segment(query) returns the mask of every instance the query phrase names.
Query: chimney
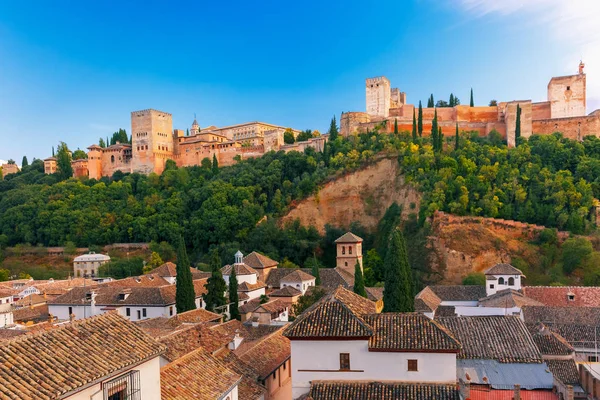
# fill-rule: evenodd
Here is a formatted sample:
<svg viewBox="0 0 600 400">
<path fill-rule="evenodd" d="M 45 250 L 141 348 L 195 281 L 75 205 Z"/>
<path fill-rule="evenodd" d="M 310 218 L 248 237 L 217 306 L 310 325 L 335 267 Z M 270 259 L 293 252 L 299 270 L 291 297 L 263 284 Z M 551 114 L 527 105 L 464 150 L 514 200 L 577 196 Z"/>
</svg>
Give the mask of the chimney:
<svg viewBox="0 0 600 400">
<path fill-rule="evenodd" d="M 513 400 L 521 400 L 520 390 L 520 386 L 519 384 L 515 384 L 514 387 L 514 393 Z"/>
<path fill-rule="evenodd" d="M 69 315 L 69 319 L 71 323 L 73 323 L 75 319 L 75 317 L 74 313 L 72 313 Z"/>
<path fill-rule="evenodd" d="M 48 317 L 48 321 L 51 325 L 53 321 L 53 319 L 54 319 L 52 314 L 49 314 Z"/>
<path fill-rule="evenodd" d="M 252 320 L 251 325 L 252 323 L 252 327 L 256 327 L 255 328 L 259 326 L 259 318 L 257 317 L 253 317 Z"/>
<path fill-rule="evenodd" d="M 96 301 L 95 299 L 97 295 L 98 294 L 92 291 L 91 293 L 90 310 L 90 316 L 92 316 L 96 315 Z"/>
<path fill-rule="evenodd" d="M 572 385 L 567 385 L 567 395 L 566 400 L 574 400 L 574 390 Z"/>
<path fill-rule="evenodd" d="M 230 350 L 236 350 L 241 344 L 243 340 L 243 339 L 239 334 L 239 330 L 236 330 L 234 338 L 232 340 L 229 345 Z"/>
</svg>

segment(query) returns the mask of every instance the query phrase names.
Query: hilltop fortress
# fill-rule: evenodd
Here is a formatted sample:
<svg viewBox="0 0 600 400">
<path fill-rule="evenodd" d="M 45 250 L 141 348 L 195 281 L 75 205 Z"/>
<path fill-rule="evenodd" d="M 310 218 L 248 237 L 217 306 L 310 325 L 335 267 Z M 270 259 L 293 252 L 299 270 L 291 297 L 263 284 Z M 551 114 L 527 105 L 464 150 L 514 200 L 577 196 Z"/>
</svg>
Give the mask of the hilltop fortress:
<svg viewBox="0 0 600 400">
<path fill-rule="evenodd" d="M 311 138 L 306 141 L 284 144 L 285 127 L 261 122 L 251 122 L 219 128 L 211 126 L 202 130 L 195 118 L 188 135 L 182 129 L 172 129 L 172 114 L 152 109 L 131 112 L 131 144 L 118 143 L 104 148 L 95 144 L 88 147 L 87 159 L 72 160 L 72 165 L 75 177 L 86 177 L 98 179 L 104 176 L 112 176 L 117 170 L 126 173 L 159 174 L 163 172 L 167 160 L 172 159 L 179 167 L 200 165 L 203 159 L 207 158 L 212 161 L 214 155 L 220 166 L 232 165 L 236 160 L 260 156 L 272 150 L 289 152 L 293 150 L 302 151 L 309 146 L 321 152 L 328 135 Z M 56 158 L 51 157 L 44 160 L 45 172 L 49 174 L 56 172 Z M 293 134 L 296 138 L 301 131 L 292 129 Z"/>
<path fill-rule="evenodd" d="M 521 135 L 526 138 L 534 134 L 551 134 L 558 131 L 570 139 L 580 140 L 587 135 L 600 136 L 600 109 L 586 116 L 586 76 L 584 72 L 584 64 L 580 62 L 578 73 L 574 75 L 553 77 L 548 84 L 547 101 L 534 103 L 530 100 L 518 100 L 506 102 L 500 102 L 495 106 L 479 106 L 459 105 L 452 107 L 437 108 L 438 124 L 446 136 L 455 135 L 456 123 L 461 131 L 477 131 L 482 135 L 486 135 L 495 130 L 502 134 L 509 146 L 515 146 L 515 133 L 517 104 L 521 109 Z M 385 76 L 366 79 L 366 112 L 350 112 L 342 113 L 340 121 L 340 133 L 344 136 L 373 129 L 383 123 L 389 132 L 393 129 L 396 120 L 399 130 L 412 131 L 413 112 L 417 112 L 415 105 L 408 104 L 405 93 L 391 87 L 390 82 Z M 423 131 L 430 134 L 435 108 L 423 108 Z"/>
</svg>

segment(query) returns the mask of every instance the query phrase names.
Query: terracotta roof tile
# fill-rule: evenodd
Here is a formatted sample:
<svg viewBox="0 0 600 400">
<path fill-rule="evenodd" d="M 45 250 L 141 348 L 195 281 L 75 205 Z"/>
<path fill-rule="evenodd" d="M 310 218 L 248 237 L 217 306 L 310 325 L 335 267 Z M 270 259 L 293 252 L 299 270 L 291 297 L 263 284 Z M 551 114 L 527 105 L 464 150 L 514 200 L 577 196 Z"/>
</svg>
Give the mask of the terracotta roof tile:
<svg viewBox="0 0 600 400">
<path fill-rule="evenodd" d="M 224 352 L 215 356 L 231 370 L 241 375 L 242 379 L 238 387 L 239 399 L 248 400 L 255 400 L 262 399 L 266 392 L 266 388 L 262 385 L 258 383 L 259 375 L 257 371 L 249 364 L 242 361 L 238 356 L 231 352 Z"/>
<path fill-rule="evenodd" d="M 302 295 L 302 292 L 295 288 L 291 286 L 286 286 L 282 288 L 274 291 L 268 294 L 269 297 L 293 297 Z"/>
<path fill-rule="evenodd" d="M 600 307 L 600 287 L 581 287 L 569 286 L 559 287 L 537 286 L 526 286 L 522 288 L 525 295 L 547 306 L 560 307 Z"/>
<path fill-rule="evenodd" d="M 166 349 L 129 321 L 115 313 L 107 313 L 46 331 L 19 337 L 2 342 L 0 346 L 0 397 L 15 399 L 34 399 L 41 400 L 61 398 L 98 379 L 133 365 L 155 357 L 163 353 Z"/>
<path fill-rule="evenodd" d="M 211 329 L 207 324 L 198 324 L 175 332 L 166 336 L 159 338 L 159 341 L 168 348 L 164 356 L 170 361 L 174 361 L 195 350 L 201 347 L 209 353 L 214 354 L 222 350 L 226 349 L 231 340 L 229 337 Z"/>
<path fill-rule="evenodd" d="M 171 262 L 167 262 L 156 268 L 148 272 L 148 274 L 156 274 L 162 277 L 176 277 L 177 273 L 176 268 L 177 268 L 176 264 Z M 210 277 L 210 273 L 204 272 L 199 270 L 195 268 L 189 267 L 192 274 L 192 279 L 202 279 Z"/>
<path fill-rule="evenodd" d="M 526 327 L 519 317 L 513 316 L 488 316 L 478 317 L 456 317 L 440 318 L 438 321 L 449 329 L 462 346 L 457 358 L 462 359 L 482 359 L 495 360 L 502 363 L 542 363 L 541 354 Z"/>
<path fill-rule="evenodd" d="M 251 300 L 239 307 L 239 309 L 240 313 L 245 314 L 252 312 L 257 309 L 260 305 L 261 298 L 256 298 Z"/>
<path fill-rule="evenodd" d="M 363 318 L 367 324 L 373 328 L 373 335 L 369 340 L 369 349 L 372 351 L 440 351 L 459 352 L 460 345 L 450 332 L 446 328 L 436 321 L 432 320 L 421 314 L 417 313 L 383 313 L 381 314 L 374 314 L 364 315 Z"/>
<path fill-rule="evenodd" d="M 397 400 L 405 399 L 416 400 L 459 400 L 460 398 L 456 385 L 450 384 L 417 383 L 395 382 L 354 381 L 312 381 L 308 399 L 315 400 Z"/>
<path fill-rule="evenodd" d="M 108 282 L 102 284 L 102 286 L 117 287 L 157 287 L 170 285 L 170 283 L 158 274 L 152 274 L 148 274 L 135 277 L 129 277 L 124 279 L 120 279 Z"/>
<path fill-rule="evenodd" d="M 291 354 L 291 350 L 290 341 L 282 335 L 281 329 L 262 340 L 241 356 L 240 359 L 245 362 L 252 365 L 259 375 L 259 379 L 264 380 L 290 358 Z"/>
<path fill-rule="evenodd" d="M 486 291 L 485 286 L 469 285 L 431 285 L 433 286 L 428 286 L 441 301 L 477 301 L 486 296 Z"/>
<path fill-rule="evenodd" d="M 204 309 L 198 307 L 198 309 L 187 311 L 182 313 L 178 313 L 174 318 L 179 321 L 183 323 L 194 323 L 215 322 L 219 322 L 222 320 L 222 316 Z"/>
<path fill-rule="evenodd" d="M 237 276 L 244 275 L 251 275 L 253 274 L 258 275 L 258 272 L 254 269 L 247 265 L 242 263 L 242 264 L 225 265 L 225 266 L 221 268 L 221 271 L 223 275 L 230 275 L 233 267 L 234 268 L 235 267 L 236 274 Z"/>
<path fill-rule="evenodd" d="M 283 312 L 289 306 L 284 302 L 280 300 L 276 299 L 275 299 L 259 305 L 259 307 L 255 310 L 253 311 L 258 312 L 279 313 Z"/>
<path fill-rule="evenodd" d="M 221 362 L 202 349 L 198 349 L 167 365 L 161 369 L 161 400 L 186 400 L 190 399 L 209 400 L 219 399 L 232 390 L 241 381 L 241 375 L 228 368 Z"/>
<path fill-rule="evenodd" d="M 433 290 L 431 286 L 427 286 L 416 295 L 414 305 L 415 311 L 420 312 L 434 312 L 442 301 Z"/>
<path fill-rule="evenodd" d="M 233 340 L 236 332 L 244 339 L 240 347 L 234 351 L 239 356 L 250 349 L 265 337 L 281 329 L 279 326 L 263 325 L 256 327 L 251 326 L 251 324 L 243 323 L 237 320 L 232 320 L 225 323 L 210 327 L 210 329 L 228 338 L 229 341 Z"/>
<path fill-rule="evenodd" d="M 574 348 L 561 336 L 540 323 L 541 324 L 527 324 L 527 327 L 535 343 L 542 355 L 568 356 L 574 353 Z"/>
<path fill-rule="evenodd" d="M 438 307 L 435 311 L 435 317 L 436 319 L 444 317 L 455 317 L 456 313 L 455 306 L 438 306 Z"/>
<path fill-rule="evenodd" d="M 261 289 L 266 287 L 266 285 L 262 282 L 258 281 L 257 283 L 253 284 L 247 282 L 243 282 L 238 285 L 238 291 L 241 292 L 248 292 Z"/>
<path fill-rule="evenodd" d="M 15 329 L 0 328 L 0 342 L 4 340 L 11 339 L 15 337 L 25 335 L 29 333 L 27 330 Z"/>
<path fill-rule="evenodd" d="M 523 293 L 512 289 L 508 289 L 499 291 L 492 295 L 483 298 L 479 300 L 479 305 L 482 307 L 490 307 L 509 308 L 518 307 L 520 308 L 526 305 L 537 306 L 542 306 L 543 304 L 535 300 L 525 296 Z"/>
<path fill-rule="evenodd" d="M 368 299 L 372 301 L 378 301 L 382 299 L 383 299 L 383 294 L 384 288 L 382 287 L 365 287 L 365 291 L 367 292 Z"/>
<path fill-rule="evenodd" d="M 509 264 L 505 263 L 499 263 L 486 270 L 484 273 L 486 275 L 523 275 L 521 270 L 518 269 Z"/>
<path fill-rule="evenodd" d="M 535 306 L 525 306 L 522 311 L 524 319 L 527 324 L 533 324 L 542 323 L 548 328 L 557 333 L 567 341 L 571 345 L 576 348 L 595 348 L 597 340 L 597 332 L 600 331 L 600 308 L 592 307 L 557 307 Z"/>
<path fill-rule="evenodd" d="M 336 337 L 370 337 L 373 333 L 372 329 L 365 321 L 361 315 L 376 313 L 375 303 L 339 286 L 335 291 L 327 295 L 306 310 L 291 324 L 285 329 L 285 335 L 289 338 Z"/>
<path fill-rule="evenodd" d="M 333 290 L 340 286 L 340 285 L 346 288 L 350 288 L 353 284 L 353 279 L 350 279 L 349 275 L 336 268 L 320 268 L 319 273 L 322 287 Z M 312 270 L 309 268 L 304 268 L 300 269 L 296 268 L 273 268 L 270 272 L 266 280 L 267 286 L 271 288 L 281 288 L 281 280 L 298 269 L 312 276 Z"/>
<path fill-rule="evenodd" d="M 559 360 L 549 359 L 545 361 L 549 368 L 555 378 L 561 382 L 566 385 L 580 385 L 579 373 L 577 365 L 573 359 L 563 360 Z"/>
<path fill-rule="evenodd" d="M 34 307 L 24 307 L 13 311 L 13 318 L 15 322 L 23 323 L 32 322 L 36 322 L 47 321 L 49 318 L 48 304 L 43 305 Z"/>
<path fill-rule="evenodd" d="M 256 252 L 252 252 L 243 258 L 244 263 L 252 268 L 257 269 L 269 268 L 278 266 L 278 262 L 275 261 L 268 257 Z"/>
<path fill-rule="evenodd" d="M 301 270 L 295 270 L 281 279 L 280 282 L 303 282 L 315 280 L 315 277 Z"/>
<path fill-rule="evenodd" d="M 354 243 L 361 242 L 364 240 L 363 239 L 356 235 L 350 232 L 348 232 L 343 235 L 337 239 L 336 238 L 335 243 Z"/>
</svg>

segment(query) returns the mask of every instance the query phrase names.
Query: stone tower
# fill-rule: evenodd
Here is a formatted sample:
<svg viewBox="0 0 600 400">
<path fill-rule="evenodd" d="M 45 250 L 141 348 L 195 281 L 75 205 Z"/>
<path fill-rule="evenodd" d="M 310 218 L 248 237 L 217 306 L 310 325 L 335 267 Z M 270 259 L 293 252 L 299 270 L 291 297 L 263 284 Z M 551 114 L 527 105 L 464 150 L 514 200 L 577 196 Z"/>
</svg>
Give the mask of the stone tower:
<svg viewBox="0 0 600 400">
<path fill-rule="evenodd" d="M 172 124 L 172 115 L 168 113 L 152 109 L 136 111 L 131 113 L 132 151 L 132 171 L 145 174 L 154 173 L 161 174 L 164 168 L 167 159 L 173 159 L 174 151 L 174 142 Z"/>
<path fill-rule="evenodd" d="M 99 180 L 102 176 L 102 148 L 99 146 L 94 144 L 88 148 L 88 168 L 89 178 Z"/>
<path fill-rule="evenodd" d="M 548 84 L 548 98 L 551 108 L 551 118 L 577 117 L 586 115 L 586 76 L 584 72 L 584 64 L 580 62 L 578 70 L 578 74 L 558 77 L 553 77 Z"/>
<path fill-rule="evenodd" d="M 200 127 L 195 117 L 191 127 L 190 135 L 192 136 L 197 135 L 200 133 Z"/>
<path fill-rule="evenodd" d="M 385 118 L 389 116 L 389 111 L 391 104 L 391 87 L 390 82 L 386 77 L 380 76 L 382 77 L 368 78 L 366 80 L 366 111 L 368 115 L 381 117 Z"/>
<path fill-rule="evenodd" d="M 362 271 L 363 266 L 362 247 L 363 239 L 350 232 L 347 232 L 335 241 L 337 250 L 336 267 L 345 270 L 354 276 L 355 265 L 358 260 Z"/>
</svg>

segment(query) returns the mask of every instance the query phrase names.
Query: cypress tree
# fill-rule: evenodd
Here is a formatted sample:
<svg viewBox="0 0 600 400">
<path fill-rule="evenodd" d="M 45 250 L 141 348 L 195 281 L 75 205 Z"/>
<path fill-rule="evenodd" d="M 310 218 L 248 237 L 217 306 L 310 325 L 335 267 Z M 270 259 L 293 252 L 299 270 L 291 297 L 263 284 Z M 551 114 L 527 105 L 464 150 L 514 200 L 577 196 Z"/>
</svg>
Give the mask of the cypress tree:
<svg viewBox="0 0 600 400">
<path fill-rule="evenodd" d="M 385 280 L 384 285 L 384 305 L 383 312 L 408 312 L 413 311 L 413 284 L 412 273 L 409 265 L 404 238 L 400 230 L 397 229 L 392 232 L 388 242 L 388 247 L 384 263 Z"/>
<path fill-rule="evenodd" d="M 26 156 L 23 156 L 21 168 L 25 167 L 29 165 L 28 162 L 28 160 Z"/>
<path fill-rule="evenodd" d="M 187 254 L 184 241 L 182 237 L 180 237 L 177 250 L 176 279 L 176 308 L 178 313 L 180 313 L 191 310 L 196 309 L 195 300 L 195 293 L 192 275 L 190 269 L 190 263 Z"/>
<path fill-rule="evenodd" d="M 339 135 L 335 114 L 332 119 L 331 119 L 329 131 L 328 130 L 329 136 L 329 141 L 334 141 Z"/>
<path fill-rule="evenodd" d="M 436 107 L 435 106 L 433 94 L 431 94 L 428 100 L 428 104 L 427 107 L 430 108 Z"/>
<path fill-rule="evenodd" d="M 355 269 L 354 278 L 355 278 L 354 285 L 353 289 L 355 293 L 363 297 L 367 298 L 367 296 L 364 284 L 364 280 L 362 270 L 360 266 L 360 263 L 357 261 L 355 265 Z"/>
<path fill-rule="evenodd" d="M 216 154 L 213 154 L 212 169 L 213 174 L 215 175 L 218 173 L 219 167 L 218 161 L 216 157 Z"/>
<path fill-rule="evenodd" d="M 61 180 L 66 180 L 73 176 L 73 171 L 71 163 L 72 159 L 71 154 L 65 142 L 60 142 L 57 151 L 57 172 Z"/>
<path fill-rule="evenodd" d="M 418 133 L 419 137 L 422 137 L 423 129 L 423 111 L 421 101 L 419 101 L 418 118 Z"/>
<path fill-rule="evenodd" d="M 206 285 L 207 293 L 204 297 L 204 300 L 206 304 L 206 310 L 213 311 L 218 307 L 222 306 L 226 304 L 226 300 L 224 295 L 227 288 L 221 272 L 221 261 L 217 250 L 215 249 L 211 258 L 210 267 L 211 265 L 211 276 L 209 277 Z"/>
<path fill-rule="evenodd" d="M 55 157 L 55 153 L 54 146 L 52 146 L 52 157 Z"/>
<path fill-rule="evenodd" d="M 516 117 L 515 136 L 515 148 L 518 144 L 518 140 L 521 136 L 521 109 L 519 104 L 517 104 Z"/>
<path fill-rule="evenodd" d="M 230 304 L 229 309 L 230 315 L 230 319 L 236 319 L 240 321 L 241 317 L 238 306 L 239 301 L 238 290 L 238 284 L 237 277 L 235 272 L 235 268 L 232 268 L 231 274 L 229 278 L 229 300 Z"/>
<path fill-rule="evenodd" d="M 189 136 L 189 128 L 187 128 L 186 131 L 186 136 Z"/>
<path fill-rule="evenodd" d="M 397 119 L 396 117 L 394 124 L 394 134 L 397 135 L 398 135 L 399 131 L 398 130 L 398 124 Z"/>
<path fill-rule="evenodd" d="M 413 108 L 413 121 L 412 132 L 412 136 L 413 142 L 416 142 L 417 136 L 417 123 L 416 118 L 415 111 Z"/>
<path fill-rule="evenodd" d="M 443 149 L 444 136 L 443 135 L 442 128 L 438 126 L 438 151 L 442 151 Z"/>
<path fill-rule="evenodd" d="M 450 107 L 454 107 L 455 105 L 455 99 L 453 93 L 450 94 L 449 105 Z"/>
<path fill-rule="evenodd" d="M 455 140 L 455 150 L 459 150 L 459 132 L 458 123 L 456 123 Z"/>
<path fill-rule="evenodd" d="M 470 96 L 470 107 L 474 107 L 473 89 L 471 87 Z"/>
<path fill-rule="evenodd" d="M 313 276 L 315 277 L 315 286 L 319 286 L 321 285 L 321 281 L 319 267 L 316 257 L 313 252 L 313 260 L 312 271 L 311 271 Z"/>
<path fill-rule="evenodd" d="M 438 135 L 437 114 L 437 109 L 435 109 L 434 112 L 434 117 L 432 121 L 431 136 L 432 145 L 435 153 L 436 150 L 437 152 L 438 139 L 437 135 Z"/>
</svg>

